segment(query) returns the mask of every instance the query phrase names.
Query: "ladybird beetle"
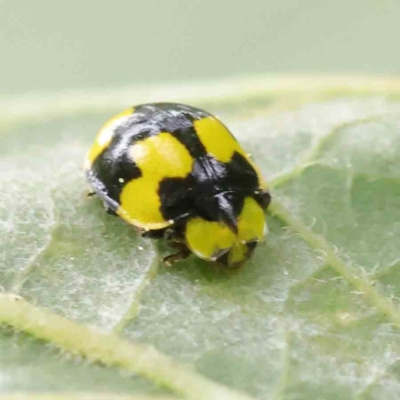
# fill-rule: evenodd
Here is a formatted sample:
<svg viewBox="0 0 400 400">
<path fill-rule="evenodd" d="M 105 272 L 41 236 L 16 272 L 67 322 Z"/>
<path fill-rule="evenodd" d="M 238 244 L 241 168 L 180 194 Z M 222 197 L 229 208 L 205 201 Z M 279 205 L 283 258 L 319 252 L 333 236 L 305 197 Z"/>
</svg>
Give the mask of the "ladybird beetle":
<svg viewBox="0 0 400 400">
<path fill-rule="evenodd" d="M 163 259 L 167 265 L 185 258 L 192 253 L 203 259 L 231 266 L 240 265 L 250 257 L 258 243 L 267 232 L 265 213 L 271 198 L 260 171 L 223 123 L 207 112 L 187 105 L 172 103 L 154 103 L 135 106 L 115 116 L 102 127 L 85 160 L 86 175 L 93 192 L 101 198 L 107 211 L 120 217 L 137 228 L 145 238 L 166 238 L 169 244 L 180 251 Z"/>
</svg>

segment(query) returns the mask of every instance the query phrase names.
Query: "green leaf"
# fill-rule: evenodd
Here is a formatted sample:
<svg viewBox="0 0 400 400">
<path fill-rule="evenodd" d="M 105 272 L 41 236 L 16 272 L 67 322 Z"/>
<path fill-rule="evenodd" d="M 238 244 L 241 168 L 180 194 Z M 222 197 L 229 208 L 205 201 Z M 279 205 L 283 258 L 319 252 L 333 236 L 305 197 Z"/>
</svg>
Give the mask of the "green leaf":
<svg viewBox="0 0 400 400">
<path fill-rule="evenodd" d="M 400 397 L 400 269 L 400 81 L 362 78 L 275 78 L 160 88 L 127 89 L 100 93 L 76 93 L 0 100 L 0 290 L 0 393 L 19 394 L 27 399 L 74 398 L 84 391 L 91 398 L 131 398 L 186 397 L 196 399 L 271 399 L 275 400 L 342 399 L 394 399 Z M 228 271 L 193 257 L 169 269 L 159 262 L 163 250 L 154 242 L 140 238 L 132 227 L 106 214 L 98 200 L 85 198 L 86 185 L 81 168 L 83 158 L 102 122 L 127 105 L 154 100 L 188 102 L 219 114 L 260 166 L 270 184 L 273 200 L 268 217 L 270 231 L 265 243 L 258 248 L 253 259 L 240 270 Z"/>
</svg>

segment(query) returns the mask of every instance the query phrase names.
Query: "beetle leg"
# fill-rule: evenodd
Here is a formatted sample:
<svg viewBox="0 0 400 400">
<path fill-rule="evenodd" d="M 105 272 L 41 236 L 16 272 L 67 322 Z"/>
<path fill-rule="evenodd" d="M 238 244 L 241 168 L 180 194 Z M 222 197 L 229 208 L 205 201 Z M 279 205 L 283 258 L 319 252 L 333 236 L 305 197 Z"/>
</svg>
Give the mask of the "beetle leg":
<svg viewBox="0 0 400 400">
<path fill-rule="evenodd" d="M 105 203 L 103 203 L 103 205 L 107 214 L 114 216 L 117 216 L 118 215 L 115 210 L 114 210 Z"/>
<path fill-rule="evenodd" d="M 187 258 L 191 253 L 191 252 L 188 248 L 184 243 L 174 242 L 173 243 L 169 243 L 171 247 L 178 249 L 178 251 L 163 258 L 163 262 L 167 267 L 171 267 L 174 263 L 181 261 Z"/>
<path fill-rule="evenodd" d="M 107 215 L 108 214 L 113 216 L 117 216 L 118 215 L 115 211 L 110 208 L 106 208 Z"/>
<path fill-rule="evenodd" d="M 167 228 L 165 231 L 165 235 L 164 237 L 166 241 L 171 247 L 175 247 L 177 243 L 178 244 L 181 245 L 184 241 L 184 237 L 181 230 L 175 227 L 173 228 Z"/>
<path fill-rule="evenodd" d="M 165 229 L 153 230 L 149 230 L 139 229 L 140 233 L 143 238 L 158 239 L 159 239 L 163 238 L 165 233 Z"/>
</svg>

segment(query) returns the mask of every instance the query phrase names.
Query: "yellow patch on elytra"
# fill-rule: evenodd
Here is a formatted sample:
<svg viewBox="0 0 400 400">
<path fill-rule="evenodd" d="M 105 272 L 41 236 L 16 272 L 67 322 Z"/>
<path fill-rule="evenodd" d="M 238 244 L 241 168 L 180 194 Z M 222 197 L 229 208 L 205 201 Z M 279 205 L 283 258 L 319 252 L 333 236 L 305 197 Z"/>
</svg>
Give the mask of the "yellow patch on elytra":
<svg viewBox="0 0 400 400">
<path fill-rule="evenodd" d="M 163 132 L 155 136 L 151 136 L 132 145 L 129 151 L 130 155 L 142 172 L 142 176 L 127 183 L 123 189 L 120 198 L 120 207 L 117 212 L 124 220 L 137 226 L 148 229 L 161 229 L 171 225 L 173 221 L 165 220 L 161 213 L 160 208 L 161 204 L 158 194 L 159 183 L 165 178 L 184 178 L 191 172 L 193 164 L 193 159 L 186 148 L 175 138 L 169 133 Z"/>
<path fill-rule="evenodd" d="M 235 241 L 235 234 L 227 225 L 219 222 L 208 221 L 199 217 L 195 217 L 188 221 L 186 229 L 186 242 L 191 251 L 201 258 L 208 260 L 212 260 L 213 256 L 222 250 L 231 248 Z"/>
<path fill-rule="evenodd" d="M 267 185 L 259 169 L 226 127 L 218 120 L 213 117 L 207 117 L 194 121 L 195 130 L 198 136 L 205 147 L 206 151 L 220 161 L 226 163 L 230 161 L 235 152 L 241 154 L 255 170 L 258 177 L 259 185 L 260 189 L 267 190 Z"/>
<path fill-rule="evenodd" d="M 263 239 L 265 232 L 266 223 L 265 219 L 265 214 L 263 210 L 257 202 L 251 197 L 247 197 L 245 200 L 244 206 L 238 219 L 238 238 L 239 242 L 259 241 Z"/>
<path fill-rule="evenodd" d="M 206 151 L 220 161 L 225 163 L 230 161 L 235 151 L 240 151 L 241 149 L 239 144 L 229 131 L 220 121 L 213 117 L 206 117 L 199 120 L 195 120 L 194 123 L 195 129 L 198 136 L 205 147 Z"/>
<path fill-rule="evenodd" d="M 228 258 L 229 264 L 236 264 L 245 261 L 248 255 L 248 250 L 246 243 L 254 241 L 259 241 L 263 239 L 266 229 L 265 213 L 258 203 L 252 197 L 246 197 L 243 208 L 238 218 L 238 234 L 235 242 L 229 253 Z"/>
<path fill-rule="evenodd" d="M 94 143 L 87 154 L 85 159 L 85 163 L 84 167 L 87 171 L 89 169 L 93 163 L 106 147 L 110 144 L 113 137 L 115 131 L 115 127 L 121 124 L 124 119 L 128 119 L 134 112 L 134 108 L 132 107 L 118 114 L 114 117 L 107 121 L 105 125 L 103 125 L 97 135 Z"/>
</svg>

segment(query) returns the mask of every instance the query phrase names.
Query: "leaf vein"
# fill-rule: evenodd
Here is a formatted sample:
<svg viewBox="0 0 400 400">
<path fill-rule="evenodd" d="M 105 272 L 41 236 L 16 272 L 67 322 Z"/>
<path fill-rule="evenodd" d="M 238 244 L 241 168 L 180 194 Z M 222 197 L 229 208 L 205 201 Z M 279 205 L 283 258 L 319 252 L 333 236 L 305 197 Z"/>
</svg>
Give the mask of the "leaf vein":
<svg viewBox="0 0 400 400">
<path fill-rule="evenodd" d="M 86 358 L 93 362 L 98 362 L 108 366 L 117 366 L 138 374 L 187 398 L 195 400 L 208 400 L 212 399 L 225 400 L 252 400 L 253 398 L 214 382 L 196 372 L 190 365 L 182 364 L 156 350 L 154 347 L 123 339 L 112 333 L 100 333 L 86 326 L 70 320 L 31 304 L 20 297 L 9 294 L 0 294 L 0 322 L 30 334 L 36 338 L 50 342 L 65 350 Z"/>
<path fill-rule="evenodd" d="M 18 294 L 22 288 L 24 284 L 29 278 L 29 276 L 36 266 L 41 257 L 47 252 L 53 243 L 55 230 L 58 228 L 59 224 L 55 217 L 55 204 L 53 199 L 51 202 L 51 207 L 49 207 L 49 216 L 50 224 L 48 229 L 49 233 L 48 233 L 46 242 L 32 255 L 23 269 L 16 274 L 11 284 L 9 291 L 14 294 Z"/>
<path fill-rule="evenodd" d="M 155 278 L 158 272 L 159 262 L 159 254 L 158 247 L 154 245 L 154 254 L 153 259 L 149 265 L 148 269 L 146 271 L 143 275 L 139 283 L 135 289 L 135 293 L 132 300 L 125 313 L 121 317 L 115 324 L 112 330 L 116 334 L 120 333 L 126 326 L 130 322 L 138 315 L 140 308 L 140 303 L 145 290 L 148 286 L 151 280 Z"/>
<path fill-rule="evenodd" d="M 385 377 L 390 371 L 393 367 L 395 365 L 399 362 L 399 358 L 396 358 L 388 364 L 385 368 L 375 375 L 375 377 L 360 391 L 356 394 L 355 399 L 356 400 L 362 400 L 368 393 L 371 388 L 375 385 L 379 383 L 381 379 Z"/>
<path fill-rule="evenodd" d="M 356 291 L 363 295 L 371 305 L 375 307 L 380 312 L 384 314 L 396 327 L 400 328 L 400 311 L 392 301 L 381 294 L 374 286 L 365 275 L 358 274 L 354 268 L 347 264 L 337 256 L 336 252 L 332 245 L 319 235 L 310 230 L 303 221 L 292 215 L 277 198 L 270 205 L 269 211 L 294 231 L 298 233 L 302 239 L 313 248 L 322 252 L 325 262 L 354 287 Z"/>
<path fill-rule="evenodd" d="M 308 168 L 314 165 L 324 165 L 318 159 L 319 154 L 326 143 L 343 130 L 367 122 L 378 121 L 386 115 L 380 114 L 378 115 L 366 118 L 361 118 L 340 124 L 334 127 L 325 135 L 321 136 L 319 139 L 310 149 L 305 155 L 301 161 L 290 170 L 279 175 L 270 180 L 269 183 L 270 187 L 275 189 L 284 186 L 289 183 L 294 179 L 298 177 Z"/>
</svg>

